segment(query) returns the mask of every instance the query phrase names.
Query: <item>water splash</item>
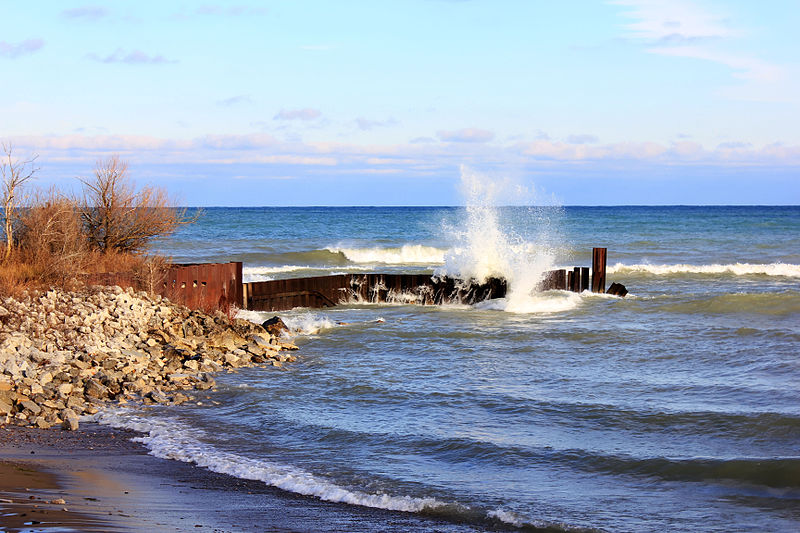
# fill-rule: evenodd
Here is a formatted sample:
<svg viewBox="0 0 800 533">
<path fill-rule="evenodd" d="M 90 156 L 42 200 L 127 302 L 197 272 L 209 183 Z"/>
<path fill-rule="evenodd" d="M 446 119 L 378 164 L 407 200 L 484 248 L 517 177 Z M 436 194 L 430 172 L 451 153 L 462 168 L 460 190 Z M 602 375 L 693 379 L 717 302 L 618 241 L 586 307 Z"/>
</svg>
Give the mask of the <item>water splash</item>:
<svg viewBox="0 0 800 533">
<path fill-rule="evenodd" d="M 503 277 L 509 282 L 509 291 L 504 301 L 497 303 L 508 312 L 525 312 L 542 307 L 531 300 L 537 297 L 537 288 L 546 272 L 553 269 L 561 253 L 559 234 L 555 222 L 561 215 L 560 207 L 553 205 L 537 205 L 538 195 L 506 179 L 496 179 L 462 166 L 461 171 L 461 185 L 466 205 L 464 219 L 460 227 L 445 228 L 451 234 L 454 245 L 445 255 L 443 267 L 437 269 L 436 274 L 483 281 L 491 277 Z M 527 199 L 526 206 L 508 208 L 498 207 L 501 201 L 512 198 L 516 202 Z M 534 228 L 524 236 L 517 228 Z M 571 299 L 566 307 L 576 306 Z"/>
</svg>

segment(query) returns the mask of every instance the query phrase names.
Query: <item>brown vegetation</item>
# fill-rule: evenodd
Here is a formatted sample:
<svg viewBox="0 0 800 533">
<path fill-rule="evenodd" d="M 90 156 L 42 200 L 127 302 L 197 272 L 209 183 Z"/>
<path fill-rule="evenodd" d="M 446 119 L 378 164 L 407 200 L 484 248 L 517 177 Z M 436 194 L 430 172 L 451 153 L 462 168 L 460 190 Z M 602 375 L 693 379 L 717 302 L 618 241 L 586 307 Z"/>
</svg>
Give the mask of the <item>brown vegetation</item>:
<svg viewBox="0 0 800 533">
<path fill-rule="evenodd" d="M 193 220 L 186 217 L 184 210 L 173 208 L 174 203 L 164 190 L 156 187 L 143 187 L 137 190 L 128 177 L 126 164 L 115 156 L 99 162 L 93 179 L 83 180 L 84 190 L 81 200 L 66 195 L 54 188 L 29 194 L 24 205 L 19 199 L 25 184 L 35 172 L 31 165 L 33 160 L 17 161 L 12 158 L 10 148 L 4 147 L 7 153 L 2 165 L 5 243 L 5 250 L 0 266 L 0 295 L 19 295 L 26 290 L 58 287 L 73 289 L 85 283 L 103 283 L 103 274 L 128 273 L 132 286 L 152 292 L 162 283 L 169 261 L 165 258 L 143 253 L 153 239 L 170 234 L 181 225 Z"/>
<path fill-rule="evenodd" d="M 175 209 L 175 203 L 164 189 L 155 187 L 142 187 L 137 191 L 127 175 L 127 164 L 116 156 L 112 156 L 107 160 L 98 162 L 93 179 L 81 180 L 84 185 L 84 199 L 81 205 L 81 216 L 89 242 L 103 253 L 113 250 L 121 252 L 142 252 L 153 238 L 171 234 L 181 225 L 194 221 L 187 218 L 185 210 Z"/>
</svg>

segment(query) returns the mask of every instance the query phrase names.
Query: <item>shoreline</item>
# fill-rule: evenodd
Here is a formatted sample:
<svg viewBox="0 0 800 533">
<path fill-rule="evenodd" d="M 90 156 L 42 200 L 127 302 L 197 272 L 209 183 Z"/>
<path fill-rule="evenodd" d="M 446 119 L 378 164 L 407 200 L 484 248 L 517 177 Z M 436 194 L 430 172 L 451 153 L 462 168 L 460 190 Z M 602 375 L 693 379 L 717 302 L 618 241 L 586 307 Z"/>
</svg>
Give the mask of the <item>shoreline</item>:
<svg viewBox="0 0 800 533">
<path fill-rule="evenodd" d="M 279 366 L 296 358 L 284 352 L 298 347 L 280 340 L 279 328 L 190 310 L 158 297 L 113 287 L 95 287 L 80 294 L 55 290 L 31 295 L 21 302 L 8 298 L 0 302 L 0 480 L 0 531 L 215 531 L 317 531 L 321 532 L 416 531 L 472 532 L 488 530 L 433 515 L 388 510 L 326 501 L 213 471 L 188 463 L 151 456 L 144 445 L 130 440 L 143 434 L 79 419 L 80 415 L 92 415 L 105 407 L 184 403 L 190 400 L 192 389 L 213 394 L 215 373 L 242 367 Z"/>
<path fill-rule="evenodd" d="M 386 531 L 390 532 L 425 531 L 470 532 L 494 530 L 467 524 L 460 524 L 430 516 L 330 502 L 281 490 L 263 483 L 212 472 L 196 465 L 149 455 L 145 446 L 130 440 L 141 434 L 134 431 L 117 429 L 91 422 L 74 431 L 6 426 L 0 428 L 0 530 L 10 532 L 35 531 L 81 532 L 188 531 L 221 533 L 269 531 L 354 532 Z"/>
</svg>

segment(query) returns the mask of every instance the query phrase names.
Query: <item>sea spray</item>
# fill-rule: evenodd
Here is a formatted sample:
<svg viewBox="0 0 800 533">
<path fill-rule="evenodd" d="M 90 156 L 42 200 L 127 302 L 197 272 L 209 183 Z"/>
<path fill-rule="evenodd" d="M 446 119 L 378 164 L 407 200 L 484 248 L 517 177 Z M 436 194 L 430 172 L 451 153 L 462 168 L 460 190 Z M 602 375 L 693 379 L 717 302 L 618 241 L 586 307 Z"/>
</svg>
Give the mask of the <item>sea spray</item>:
<svg viewBox="0 0 800 533">
<path fill-rule="evenodd" d="M 462 224 L 459 228 L 450 227 L 445 230 L 452 235 L 454 246 L 445 254 L 443 267 L 437 269 L 436 274 L 476 280 L 482 282 L 491 277 L 505 278 L 509 285 L 509 291 L 499 308 L 512 312 L 536 312 L 541 309 L 552 309 L 551 302 L 543 306 L 535 302 L 537 289 L 546 272 L 553 269 L 560 254 L 557 244 L 559 240 L 553 221 L 560 213 L 560 209 L 553 206 L 529 207 L 523 210 L 515 209 L 514 214 L 522 213 L 526 220 L 503 219 L 502 208 L 497 206 L 501 198 L 512 197 L 517 201 L 526 199 L 533 205 L 536 199 L 533 193 L 506 180 L 497 180 L 462 166 L 461 173 L 461 186 L 466 204 Z M 533 232 L 523 236 L 514 226 L 532 228 Z M 575 307 L 571 299 L 566 308 Z M 554 307 L 562 310 L 562 304 Z"/>
</svg>

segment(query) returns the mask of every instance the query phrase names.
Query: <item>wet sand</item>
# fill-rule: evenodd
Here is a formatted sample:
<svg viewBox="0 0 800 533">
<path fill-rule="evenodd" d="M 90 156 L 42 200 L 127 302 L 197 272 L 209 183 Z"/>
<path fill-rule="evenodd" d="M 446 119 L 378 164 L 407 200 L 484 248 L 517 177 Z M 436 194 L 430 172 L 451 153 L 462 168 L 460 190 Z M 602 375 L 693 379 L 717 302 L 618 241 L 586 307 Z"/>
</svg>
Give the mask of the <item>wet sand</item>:
<svg viewBox="0 0 800 533">
<path fill-rule="evenodd" d="M 477 531 L 473 526 L 418 515 L 332 503 L 283 491 L 264 484 L 215 473 L 188 464 L 149 456 L 144 446 L 129 440 L 137 435 L 131 431 L 117 430 L 91 423 L 83 423 L 79 431 L 43 430 L 14 427 L 0 427 L 0 531 L 88 532 L 171 531 L 220 532 L 287 531 L 317 532 L 384 531 Z"/>
</svg>

